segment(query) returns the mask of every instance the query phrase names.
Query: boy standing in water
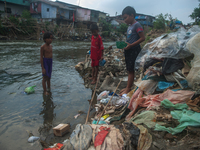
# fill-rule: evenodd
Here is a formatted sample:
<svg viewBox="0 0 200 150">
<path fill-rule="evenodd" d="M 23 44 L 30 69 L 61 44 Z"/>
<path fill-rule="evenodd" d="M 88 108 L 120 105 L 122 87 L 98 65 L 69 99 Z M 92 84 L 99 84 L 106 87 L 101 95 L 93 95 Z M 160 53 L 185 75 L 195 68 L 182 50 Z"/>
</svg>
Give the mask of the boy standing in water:
<svg viewBox="0 0 200 150">
<path fill-rule="evenodd" d="M 99 67 L 99 60 L 103 60 L 103 53 L 104 47 L 102 41 L 102 39 L 98 33 L 99 32 L 98 27 L 96 24 L 92 24 L 90 27 L 91 33 L 92 31 L 91 46 L 91 55 L 90 57 L 92 60 L 91 64 L 92 68 L 92 78 L 89 79 L 93 79 L 92 80 L 91 84 L 95 84 L 97 80 L 97 78 Z"/>
<path fill-rule="evenodd" d="M 142 26 L 141 27 L 140 23 L 135 20 L 136 12 L 134 8 L 129 6 L 127 6 L 122 12 L 122 16 L 126 24 L 130 26 L 128 27 L 127 32 L 127 39 L 126 41 L 127 45 L 124 49 L 125 58 L 126 68 L 128 72 L 128 80 L 126 88 L 121 90 L 120 93 L 120 95 L 126 94 L 131 91 L 131 88 L 134 81 L 135 63 L 135 61 L 138 55 L 141 50 L 140 43 L 144 41 L 145 39 L 145 38 Z"/>
<path fill-rule="evenodd" d="M 42 45 L 40 51 L 40 60 L 42 69 L 42 73 L 43 77 L 42 84 L 45 96 L 46 95 L 48 95 L 48 93 L 50 90 L 50 81 L 52 70 L 52 47 L 51 43 L 52 43 L 53 36 L 50 32 L 46 32 L 43 37 L 43 39 L 45 43 L 45 44 Z M 46 85 L 47 83 L 47 87 L 46 89 Z"/>
</svg>

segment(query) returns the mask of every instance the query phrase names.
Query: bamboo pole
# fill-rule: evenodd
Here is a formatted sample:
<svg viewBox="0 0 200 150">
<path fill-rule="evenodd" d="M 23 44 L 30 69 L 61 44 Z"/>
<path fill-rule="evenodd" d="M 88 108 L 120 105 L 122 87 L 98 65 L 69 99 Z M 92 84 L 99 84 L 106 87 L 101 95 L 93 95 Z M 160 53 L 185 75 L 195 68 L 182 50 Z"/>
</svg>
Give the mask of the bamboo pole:
<svg viewBox="0 0 200 150">
<path fill-rule="evenodd" d="M 87 115 L 85 124 L 87 124 L 90 111 L 91 105 L 93 101 L 96 91 L 96 90 L 98 83 L 100 75 L 100 72 L 98 76 L 98 77 L 95 88 L 92 98 L 90 104 Z"/>
<path fill-rule="evenodd" d="M 122 78 L 118 84 L 115 90 L 115 91 L 110 99 L 102 112 L 97 121 L 97 125 L 99 123 L 100 119 L 104 113 L 109 104 L 116 92 L 123 78 Z"/>
</svg>

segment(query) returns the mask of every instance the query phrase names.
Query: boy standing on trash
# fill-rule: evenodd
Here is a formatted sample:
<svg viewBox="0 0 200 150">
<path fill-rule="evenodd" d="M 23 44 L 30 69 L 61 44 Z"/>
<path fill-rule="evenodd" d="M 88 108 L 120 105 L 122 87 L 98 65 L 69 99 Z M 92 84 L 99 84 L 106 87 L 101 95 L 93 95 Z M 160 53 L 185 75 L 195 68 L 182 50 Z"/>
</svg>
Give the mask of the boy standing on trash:
<svg viewBox="0 0 200 150">
<path fill-rule="evenodd" d="M 42 73 L 43 77 L 42 84 L 44 92 L 45 95 L 49 95 L 48 92 L 50 92 L 50 81 L 52 70 L 52 47 L 51 43 L 52 43 L 53 36 L 50 32 L 46 32 L 43 37 L 43 39 L 45 43 L 45 44 L 42 45 L 40 51 L 40 60 L 42 69 Z M 47 87 L 46 89 L 46 85 L 47 83 Z"/>
<path fill-rule="evenodd" d="M 134 81 L 135 65 L 135 61 L 138 55 L 141 50 L 140 43 L 144 41 L 145 39 L 145 37 L 142 26 L 141 27 L 140 23 L 135 20 L 136 12 L 134 8 L 129 6 L 126 6 L 122 12 L 122 16 L 126 24 L 130 26 L 128 27 L 127 32 L 127 39 L 126 41 L 127 45 L 124 49 L 125 58 L 126 68 L 128 72 L 128 80 L 126 88 L 121 90 L 120 93 L 120 95 L 126 94 L 131 91 L 131 88 Z"/>
<path fill-rule="evenodd" d="M 91 55 L 90 57 L 92 61 L 91 60 L 92 72 L 92 78 L 89 79 L 93 79 L 92 80 L 91 84 L 95 84 L 97 81 L 97 77 L 99 69 L 99 61 L 102 60 L 103 60 L 103 52 L 104 48 L 103 44 L 102 39 L 98 33 L 99 32 L 98 27 L 96 24 L 92 24 L 90 27 L 91 33 L 92 31 L 91 44 Z"/>
</svg>

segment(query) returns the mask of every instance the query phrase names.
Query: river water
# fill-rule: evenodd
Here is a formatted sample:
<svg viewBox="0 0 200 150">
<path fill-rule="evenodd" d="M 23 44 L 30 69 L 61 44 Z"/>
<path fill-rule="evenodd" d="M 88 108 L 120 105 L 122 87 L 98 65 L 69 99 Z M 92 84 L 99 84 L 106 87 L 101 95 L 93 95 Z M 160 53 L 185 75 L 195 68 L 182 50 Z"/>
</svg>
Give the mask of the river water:
<svg viewBox="0 0 200 150">
<path fill-rule="evenodd" d="M 90 42 L 53 41 L 53 66 L 51 82 L 51 96 L 44 96 L 42 86 L 42 78 L 40 62 L 40 46 L 44 43 L 41 41 L 18 41 L 14 42 L 8 41 L 10 42 L 0 42 L 0 150 L 35 150 L 39 149 L 39 141 L 32 144 L 27 142 L 29 136 L 28 133 L 30 132 L 37 136 L 47 140 L 47 138 L 52 139 L 56 140 L 62 142 L 66 137 L 59 138 L 53 136 L 52 128 L 60 123 L 70 123 L 72 131 L 76 124 L 85 122 L 86 114 L 82 114 L 76 119 L 73 118 L 78 112 L 80 110 L 87 113 L 89 106 L 88 99 L 91 99 L 92 91 L 84 87 L 84 81 L 74 67 L 77 63 L 85 60 L 85 55 L 90 47 Z M 34 94 L 27 95 L 23 92 L 26 87 L 36 85 Z M 104 47 L 108 47 L 114 43 L 109 41 L 108 43 L 104 43 Z"/>
</svg>

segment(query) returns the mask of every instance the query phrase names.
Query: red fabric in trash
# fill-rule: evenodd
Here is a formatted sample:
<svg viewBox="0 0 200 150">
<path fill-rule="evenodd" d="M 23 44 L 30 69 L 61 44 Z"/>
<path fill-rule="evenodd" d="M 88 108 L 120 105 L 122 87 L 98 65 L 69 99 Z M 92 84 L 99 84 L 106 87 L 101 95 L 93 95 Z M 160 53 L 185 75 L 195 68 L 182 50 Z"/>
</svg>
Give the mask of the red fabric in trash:
<svg viewBox="0 0 200 150">
<path fill-rule="evenodd" d="M 60 150 L 63 146 L 63 144 L 59 143 L 58 142 L 54 148 L 44 148 L 44 150 Z"/>
<path fill-rule="evenodd" d="M 104 127 L 102 125 L 99 129 L 102 131 L 98 132 L 98 133 L 95 139 L 94 145 L 95 147 L 101 145 L 103 145 L 101 144 L 105 141 L 104 140 L 109 132 L 110 128 Z"/>
</svg>

